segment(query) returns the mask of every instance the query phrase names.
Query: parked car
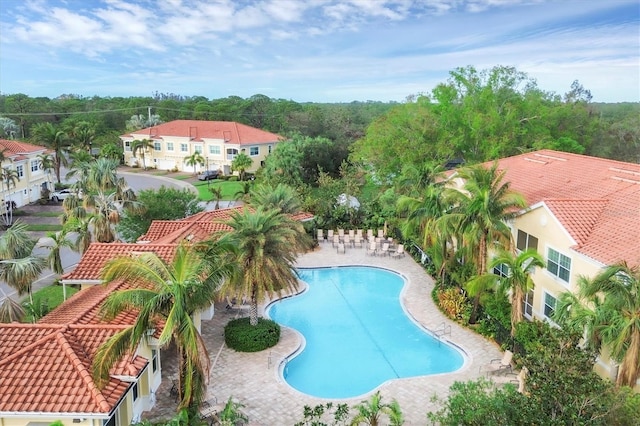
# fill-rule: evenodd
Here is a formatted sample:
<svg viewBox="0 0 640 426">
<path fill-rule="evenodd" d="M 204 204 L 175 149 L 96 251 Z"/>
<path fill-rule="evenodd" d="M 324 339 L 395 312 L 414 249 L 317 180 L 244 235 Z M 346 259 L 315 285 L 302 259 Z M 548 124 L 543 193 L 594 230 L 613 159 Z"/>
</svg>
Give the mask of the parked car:
<svg viewBox="0 0 640 426">
<path fill-rule="evenodd" d="M 70 196 L 76 194 L 76 190 L 69 188 L 68 188 L 60 190 L 54 191 L 50 193 L 50 200 L 54 201 L 55 202 L 59 202 L 63 201 Z M 80 193 L 78 198 L 82 198 L 82 194 Z"/>
<path fill-rule="evenodd" d="M 198 175 L 198 180 L 203 181 L 208 180 L 212 180 L 217 178 L 219 174 L 219 170 L 208 170 L 203 172 Z"/>
</svg>

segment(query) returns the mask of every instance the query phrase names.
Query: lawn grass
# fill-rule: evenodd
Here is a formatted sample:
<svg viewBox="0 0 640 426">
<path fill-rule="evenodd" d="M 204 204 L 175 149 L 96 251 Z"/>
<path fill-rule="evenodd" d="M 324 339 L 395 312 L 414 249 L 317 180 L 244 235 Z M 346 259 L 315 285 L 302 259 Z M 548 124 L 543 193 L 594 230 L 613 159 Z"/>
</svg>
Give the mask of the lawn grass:
<svg viewBox="0 0 640 426">
<path fill-rule="evenodd" d="M 63 226 L 58 224 L 28 224 L 27 229 L 27 231 L 34 232 L 57 232 L 62 230 Z"/>
<path fill-rule="evenodd" d="M 198 191 L 199 197 L 202 201 L 210 201 L 214 198 L 208 188 L 218 187 L 218 186 L 222 187 L 222 200 L 230 201 L 236 199 L 235 194 L 242 190 L 243 186 L 243 183 L 238 181 L 231 181 L 216 180 L 212 181 L 204 181 L 196 183 L 194 185 Z"/>
<path fill-rule="evenodd" d="M 61 212 L 48 211 L 44 211 L 42 212 L 33 212 L 28 214 L 29 216 L 42 217 L 59 217 L 61 214 Z M 13 216 L 27 216 L 27 213 L 23 211 L 13 211 Z"/>
<path fill-rule="evenodd" d="M 43 288 L 33 293 L 33 298 L 34 306 L 39 306 L 43 303 L 46 303 L 47 311 L 51 311 L 60 305 L 64 301 L 63 292 L 63 286 L 54 284 Z M 79 290 L 70 286 L 66 286 L 66 295 L 67 299 Z M 25 322 L 32 322 L 31 316 L 27 314 L 25 318 Z"/>
</svg>

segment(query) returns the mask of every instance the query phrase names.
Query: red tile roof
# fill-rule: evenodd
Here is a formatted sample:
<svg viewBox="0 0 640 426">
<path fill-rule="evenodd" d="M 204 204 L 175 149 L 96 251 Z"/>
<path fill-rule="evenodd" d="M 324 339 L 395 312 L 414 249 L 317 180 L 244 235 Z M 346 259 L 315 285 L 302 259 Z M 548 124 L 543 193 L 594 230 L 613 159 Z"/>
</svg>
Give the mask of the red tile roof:
<svg viewBox="0 0 640 426">
<path fill-rule="evenodd" d="M 499 168 L 506 171 L 504 180 L 511 182 L 511 188 L 524 196 L 529 206 L 544 202 L 575 241 L 575 250 L 605 265 L 625 260 L 631 265 L 640 265 L 640 164 L 636 164 L 549 150 L 541 150 L 498 160 Z"/>
<path fill-rule="evenodd" d="M 220 139 L 233 144 L 246 145 L 262 143 L 275 143 L 283 139 L 280 135 L 235 122 L 217 121 L 185 120 L 176 120 L 148 128 L 138 130 L 122 136 L 123 137 L 145 138 L 156 139 L 164 137 L 189 137 L 193 140 L 201 140 L 205 138 L 214 139 Z"/>
<path fill-rule="evenodd" d="M 176 244 L 142 244 L 120 243 L 92 243 L 82 257 L 80 261 L 74 270 L 63 275 L 62 280 L 67 281 L 78 282 L 99 280 L 100 272 L 105 263 L 109 260 L 115 257 L 136 252 L 155 252 L 162 259 L 166 261 L 171 261 L 175 252 Z"/>
<path fill-rule="evenodd" d="M 123 327 L 114 325 L 44 324 L 15 324 L 0 324 L 0 407 L 0 412 L 69 413 L 109 414 L 131 385 L 113 376 L 102 390 L 97 388 L 91 376 L 91 363 L 99 346 Z M 147 359 L 137 356 L 133 359 L 127 357 L 112 372 L 119 375 L 135 377 L 142 372 L 147 363 Z"/>
<path fill-rule="evenodd" d="M 39 152 L 44 151 L 48 151 L 46 147 L 35 145 L 29 143 L 13 140 L 0 139 L 0 151 L 5 150 L 4 153 L 5 157 L 16 159 L 18 159 L 14 157 L 24 158 L 20 155 L 26 154 L 30 154 Z"/>
</svg>

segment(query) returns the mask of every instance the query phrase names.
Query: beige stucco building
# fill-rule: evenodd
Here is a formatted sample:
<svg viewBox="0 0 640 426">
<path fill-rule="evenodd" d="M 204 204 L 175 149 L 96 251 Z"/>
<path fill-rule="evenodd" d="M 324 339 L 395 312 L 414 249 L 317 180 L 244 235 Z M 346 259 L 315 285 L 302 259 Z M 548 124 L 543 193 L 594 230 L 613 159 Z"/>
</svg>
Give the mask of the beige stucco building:
<svg viewBox="0 0 640 426">
<path fill-rule="evenodd" d="M 535 248 L 545 261 L 546 268 L 536 268 L 532 276 L 536 287 L 526 296 L 524 310 L 526 318 L 550 321 L 559 295 L 564 291 L 577 291 L 577 282 L 580 276 L 593 277 L 605 267 L 624 261 L 631 267 L 640 265 L 640 165 L 587 156 L 547 150 L 543 150 L 498 160 L 498 169 L 505 172 L 503 182 L 510 182 L 511 189 L 523 195 L 528 205 L 509 225 L 512 231 L 512 236 L 518 250 Z M 617 365 L 603 353 L 597 361 L 596 370 L 602 375 L 614 379 L 617 374 Z M 498 267 L 494 272 L 501 274 Z"/>
<path fill-rule="evenodd" d="M 39 200 L 41 196 L 41 190 L 45 187 L 53 191 L 53 186 L 50 173 L 45 172 L 42 168 L 39 156 L 47 153 L 47 148 L 19 141 L 0 139 L 0 150 L 3 154 L 5 159 L 0 166 L 15 171 L 18 179 L 8 187 L 6 182 L 2 182 L 1 188 L 2 200 L 0 208 L 4 208 L 6 202 L 13 201 L 16 207 L 20 207 Z"/>
<path fill-rule="evenodd" d="M 243 152 L 253 160 L 252 166 L 246 170 L 250 172 L 257 170 L 263 163 L 266 157 L 283 138 L 282 136 L 235 122 L 187 120 L 176 120 L 126 134 L 120 137 L 123 143 L 125 164 L 134 167 L 142 167 L 143 163 L 140 152 L 133 156 L 132 141 L 145 139 L 152 142 L 152 147 L 144 152 L 146 167 L 168 170 L 193 171 L 193 166 L 186 165 L 185 158 L 197 152 L 204 158 L 204 165 L 196 165 L 196 171 L 211 170 L 222 170 L 225 175 L 231 174 L 231 164 L 236 155 Z"/>
</svg>

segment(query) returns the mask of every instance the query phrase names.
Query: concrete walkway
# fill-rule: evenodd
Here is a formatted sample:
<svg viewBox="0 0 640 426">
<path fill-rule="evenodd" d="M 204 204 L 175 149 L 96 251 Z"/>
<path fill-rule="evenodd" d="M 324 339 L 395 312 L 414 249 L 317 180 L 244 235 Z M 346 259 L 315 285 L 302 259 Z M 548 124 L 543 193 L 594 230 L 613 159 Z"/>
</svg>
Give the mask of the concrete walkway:
<svg viewBox="0 0 640 426">
<path fill-rule="evenodd" d="M 431 297 L 433 279 L 408 255 L 403 258 L 376 257 L 368 256 L 364 248 L 347 249 L 347 254 L 337 254 L 330 243 L 322 243 L 318 250 L 301 256 L 297 262 L 300 267 L 351 265 L 365 265 L 376 266 L 396 271 L 404 276 L 408 282 L 401 296 L 403 305 L 417 321 L 429 330 L 436 330 L 444 323 L 451 326 L 451 336 L 445 337 L 466 353 L 466 362 L 460 370 L 452 373 L 389 381 L 379 387 L 385 401 L 398 400 L 408 424 L 417 425 L 427 424 L 426 413 L 440 408 L 431 401 L 432 396 L 445 397 L 454 381 L 467 381 L 479 377 L 479 368 L 502 355 L 497 345 L 447 319 L 436 307 Z M 249 417 L 251 425 L 292 425 L 302 420 L 304 405 L 314 406 L 329 401 L 302 394 L 287 385 L 279 375 L 278 366 L 283 359 L 297 349 L 301 342 L 296 332 L 284 328 L 281 340 L 274 348 L 257 353 L 238 353 L 225 347 L 223 343 L 223 328 L 228 321 L 236 316 L 236 312 L 228 312 L 221 304 L 212 320 L 203 322 L 202 331 L 213 365 L 208 392 L 210 400 L 215 397 L 218 403 L 223 403 L 231 396 L 245 405 L 244 411 Z M 153 411 L 144 417 L 155 419 L 168 418 L 175 414 L 175 404 L 169 396 L 170 380 L 165 379 L 176 373 L 175 351 L 164 351 L 162 362 L 164 380 L 157 393 L 157 404 Z M 334 401 L 352 406 L 367 398 L 368 395 L 358 398 Z"/>
</svg>

